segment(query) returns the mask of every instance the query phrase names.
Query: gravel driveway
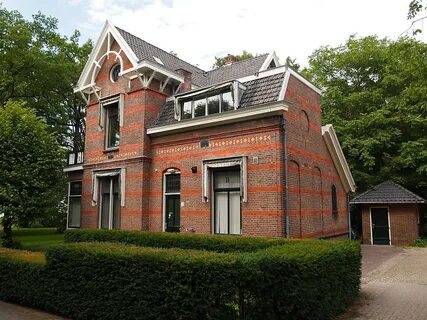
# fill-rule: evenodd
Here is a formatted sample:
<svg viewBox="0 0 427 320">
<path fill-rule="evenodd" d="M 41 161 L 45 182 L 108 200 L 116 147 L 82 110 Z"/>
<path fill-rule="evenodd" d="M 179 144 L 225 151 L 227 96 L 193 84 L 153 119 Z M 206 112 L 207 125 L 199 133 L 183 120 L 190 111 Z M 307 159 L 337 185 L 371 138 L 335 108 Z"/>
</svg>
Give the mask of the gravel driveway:
<svg viewBox="0 0 427 320">
<path fill-rule="evenodd" d="M 351 319 L 358 320 L 372 319 L 379 320 L 427 320 L 427 248 L 403 248 L 387 246 L 372 246 L 364 245 L 362 248 L 362 287 L 360 296 L 345 315 L 339 317 L 339 320 L 347 320 Z"/>
</svg>

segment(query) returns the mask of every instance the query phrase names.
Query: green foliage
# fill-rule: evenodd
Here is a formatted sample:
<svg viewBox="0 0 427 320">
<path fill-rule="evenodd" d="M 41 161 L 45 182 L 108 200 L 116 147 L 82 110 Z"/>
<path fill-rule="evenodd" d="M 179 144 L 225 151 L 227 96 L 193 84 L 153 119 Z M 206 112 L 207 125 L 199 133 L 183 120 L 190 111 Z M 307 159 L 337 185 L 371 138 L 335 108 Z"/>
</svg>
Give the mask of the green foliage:
<svg viewBox="0 0 427 320">
<path fill-rule="evenodd" d="M 5 240 L 11 241 L 11 228 L 13 224 L 18 224 L 22 221 L 30 221 L 50 214 L 56 210 L 65 193 L 65 179 L 63 171 L 64 160 L 64 153 L 53 135 L 49 133 L 47 126 L 42 120 L 38 118 L 32 110 L 24 107 L 22 103 L 8 102 L 0 111 L 0 212 L 4 214 L 3 223 Z"/>
<path fill-rule="evenodd" d="M 0 288 L 0 299 L 36 306 L 59 313 L 74 319 L 286 319 L 332 319 L 358 294 L 360 277 L 360 245 L 355 242 L 316 241 L 288 241 L 281 245 L 250 252 L 221 253 L 209 251 L 141 247 L 109 243 L 76 243 L 48 249 L 46 266 L 10 258 L 14 254 L 0 255 L 0 280 L 3 284 Z"/>
<path fill-rule="evenodd" d="M 407 19 L 410 20 L 414 19 L 418 14 L 422 12 L 423 9 L 427 9 L 427 2 L 424 6 L 423 4 L 423 0 L 412 0 L 409 5 L 408 13 L 407 15 Z"/>
<path fill-rule="evenodd" d="M 34 15 L 32 21 L 25 20 L 19 12 L 7 10 L 0 5 L 0 107 L 4 106 L 8 101 L 25 101 L 27 106 L 35 110 L 38 115 L 44 118 L 50 129 L 61 144 L 76 151 L 83 148 L 84 128 L 84 103 L 82 99 L 73 93 L 72 85 L 76 83 L 83 67 L 92 48 L 92 43 L 88 41 L 82 45 L 79 44 L 79 32 L 77 31 L 69 38 L 59 35 L 57 31 L 58 22 L 55 18 L 47 17 L 40 13 Z"/>
<path fill-rule="evenodd" d="M 243 54 L 237 55 L 228 54 L 227 56 L 223 57 L 216 57 L 215 55 L 215 62 L 212 67 L 212 68 L 216 68 L 225 66 L 227 63 L 227 59 L 231 59 L 237 62 L 238 61 L 242 61 L 250 59 L 254 57 L 254 56 L 252 53 L 248 52 L 245 50 L 243 50 L 242 53 Z"/>
<path fill-rule="evenodd" d="M 25 229 L 13 230 L 12 234 L 14 240 L 19 242 L 21 246 L 21 249 L 32 251 L 46 251 L 49 247 L 60 244 L 64 243 L 64 234 L 58 232 L 56 228 L 27 228 Z"/>
<path fill-rule="evenodd" d="M 416 247 L 420 247 L 424 248 L 427 247 L 427 238 L 419 238 L 412 246 Z"/>
<path fill-rule="evenodd" d="M 427 174 L 427 92 L 426 84 L 427 80 L 427 45 L 410 38 L 401 38 L 395 41 L 370 36 L 358 39 L 351 36 L 344 45 L 337 47 L 323 47 L 315 51 L 309 59 L 309 68 L 304 70 L 304 74 L 325 90 L 322 99 L 322 114 L 324 123 L 333 123 L 340 140 L 360 192 L 384 180 L 391 179 L 422 195 L 427 196 L 427 182 L 425 178 Z"/>
<path fill-rule="evenodd" d="M 266 248 L 271 246 L 280 245 L 289 241 L 282 238 L 258 238 L 234 236 L 189 234 L 169 233 L 134 231 L 112 230 L 88 229 L 69 229 L 65 231 L 65 242 L 116 242 L 148 247 L 193 249 L 220 252 L 248 252 Z"/>
</svg>

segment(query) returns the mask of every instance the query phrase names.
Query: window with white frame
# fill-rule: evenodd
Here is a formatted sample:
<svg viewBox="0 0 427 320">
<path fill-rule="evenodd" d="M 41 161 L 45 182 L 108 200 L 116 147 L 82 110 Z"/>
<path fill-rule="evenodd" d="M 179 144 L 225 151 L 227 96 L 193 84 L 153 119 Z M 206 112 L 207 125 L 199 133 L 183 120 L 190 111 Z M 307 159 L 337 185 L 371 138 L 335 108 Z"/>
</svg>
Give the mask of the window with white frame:
<svg viewBox="0 0 427 320">
<path fill-rule="evenodd" d="M 68 223 L 67 228 L 79 228 L 80 226 L 81 203 L 82 185 L 82 181 L 73 181 L 69 183 L 68 207 L 68 217 L 67 221 Z"/>
<path fill-rule="evenodd" d="M 105 148 L 106 150 L 119 148 L 120 143 L 120 129 L 123 125 L 124 107 L 124 94 L 120 94 L 100 101 L 99 118 L 99 127 L 105 131 Z"/>
</svg>

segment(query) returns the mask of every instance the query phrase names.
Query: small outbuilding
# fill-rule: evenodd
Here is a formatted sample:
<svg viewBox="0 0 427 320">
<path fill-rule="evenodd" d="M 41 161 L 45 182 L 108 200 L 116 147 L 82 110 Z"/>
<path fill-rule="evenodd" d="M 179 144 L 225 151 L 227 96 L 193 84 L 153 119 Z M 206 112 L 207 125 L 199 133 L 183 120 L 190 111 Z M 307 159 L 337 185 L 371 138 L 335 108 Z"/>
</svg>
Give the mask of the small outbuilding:
<svg viewBox="0 0 427 320">
<path fill-rule="evenodd" d="M 402 245 L 411 243 L 417 240 L 419 236 L 423 218 L 421 212 L 421 208 L 422 204 L 426 203 L 426 200 L 398 184 L 390 180 L 384 182 L 361 194 L 355 197 L 349 204 L 358 205 L 358 211 L 361 216 L 361 239 L 364 244 L 393 245 Z"/>
</svg>

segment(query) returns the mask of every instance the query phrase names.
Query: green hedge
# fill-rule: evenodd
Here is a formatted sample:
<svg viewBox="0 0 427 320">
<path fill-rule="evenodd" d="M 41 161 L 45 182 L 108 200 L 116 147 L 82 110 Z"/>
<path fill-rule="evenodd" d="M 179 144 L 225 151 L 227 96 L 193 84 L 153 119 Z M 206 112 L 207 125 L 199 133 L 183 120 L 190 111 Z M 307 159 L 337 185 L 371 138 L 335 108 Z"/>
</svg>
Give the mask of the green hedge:
<svg viewBox="0 0 427 320">
<path fill-rule="evenodd" d="M 76 243 L 50 248 L 47 253 L 47 262 L 16 258 L 17 251 L 0 255 L 0 299 L 40 307 L 76 319 L 274 319 L 332 319 L 346 307 L 358 293 L 360 278 L 360 246 L 357 242 L 313 241 L 286 241 L 283 245 L 270 247 L 252 252 L 228 253 L 172 248 L 153 248 L 114 243 Z"/>
<path fill-rule="evenodd" d="M 203 250 L 218 252 L 250 252 L 290 242 L 282 238 L 243 237 L 241 236 L 219 235 L 205 235 L 185 233 L 170 233 L 114 230 L 85 229 L 70 229 L 65 231 L 65 242 L 114 242 L 130 244 L 145 247 L 172 248 Z"/>
</svg>

